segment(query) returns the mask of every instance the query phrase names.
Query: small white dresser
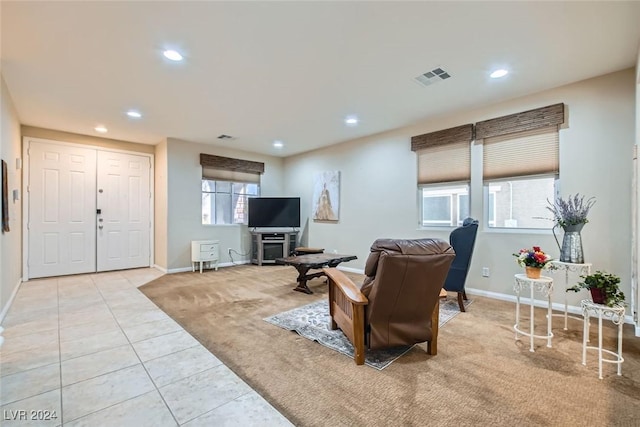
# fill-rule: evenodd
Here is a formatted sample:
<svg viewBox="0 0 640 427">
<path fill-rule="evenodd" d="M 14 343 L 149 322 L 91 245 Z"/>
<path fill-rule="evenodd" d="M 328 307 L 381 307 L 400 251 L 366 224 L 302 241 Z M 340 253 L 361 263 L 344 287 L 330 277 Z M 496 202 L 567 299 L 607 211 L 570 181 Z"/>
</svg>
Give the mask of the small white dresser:
<svg viewBox="0 0 640 427">
<path fill-rule="evenodd" d="M 219 255 L 219 240 L 203 240 L 201 241 L 192 241 L 191 244 L 192 271 L 195 271 L 195 263 L 199 263 L 200 273 L 202 273 L 203 263 L 209 262 L 210 263 L 215 262 L 215 270 L 218 271 Z"/>
</svg>

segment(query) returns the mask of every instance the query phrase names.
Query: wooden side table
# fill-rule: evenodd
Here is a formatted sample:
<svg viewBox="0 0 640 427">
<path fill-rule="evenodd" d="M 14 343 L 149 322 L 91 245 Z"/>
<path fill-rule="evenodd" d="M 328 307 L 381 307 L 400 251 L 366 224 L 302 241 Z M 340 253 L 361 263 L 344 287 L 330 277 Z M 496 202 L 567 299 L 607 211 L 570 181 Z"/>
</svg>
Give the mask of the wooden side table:
<svg viewBox="0 0 640 427">
<path fill-rule="evenodd" d="M 516 322 L 514 326 L 515 334 L 515 339 L 519 340 L 519 334 L 530 337 L 530 352 L 535 352 L 534 347 L 534 338 L 547 339 L 547 347 L 551 348 L 552 337 L 554 336 L 551 329 L 552 317 L 551 295 L 553 290 L 553 279 L 544 275 L 537 279 L 529 278 L 523 274 L 516 274 L 514 288 L 517 297 L 516 310 Z M 547 299 L 548 310 L 547 321 L 547 335 L 535 335 L 534 308 L 534 291 L 541 292 Z M 527 286 L 530 290 L 530 327 L 528 332 L 523 331 L 520 326 L 520 294 Z"/>
<path fill-rule="evenodd" d="M 296 255 L 317 254 L 324 253 L 324 248 L 301 247 L 296 247 L 294 250 L 294 254 Z"/>
<path fill-rule="evenodd" d="M 602 372 L 602 362 L 618 364 L 617 375 L 621 376 L 621 365 L 624 360 L 622 356 L 622 329 L 624 321 L 625 310 L 624 306 L 620 305 L 609 306 L 595 303 L 591 300 L 582 300 L 581 305 L 583 312 L 584 319 L 583 332 L 583 347 L 582 364 L 586 366 L 586 353 L 587 349 L 593 349 L 598 350 L 599 379 L 603 379 Z M 602 323 L 603 317 L 608 319 L 618 326 L 618 338 L 617 353 L 603 348 L 602 339 Z M 589 339 L 590 329 L 590 315 L 598 316 L 598 347 L 585 345 Z M 603 352 L 615 357 L 615 359 L 603 359 Z"/>
</svg>

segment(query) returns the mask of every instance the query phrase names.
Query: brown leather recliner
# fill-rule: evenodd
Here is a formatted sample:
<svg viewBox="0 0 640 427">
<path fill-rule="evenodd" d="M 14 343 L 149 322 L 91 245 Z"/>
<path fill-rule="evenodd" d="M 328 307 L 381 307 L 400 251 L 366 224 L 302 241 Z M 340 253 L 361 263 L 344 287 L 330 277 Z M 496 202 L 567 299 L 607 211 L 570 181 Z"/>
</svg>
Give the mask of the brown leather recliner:
<svg viewBox="0 0 640 427">
<path fill-rule="evenodd" d="M 373 244 L 365 266 L 366 279 L 360 288 L 340 271 L 334 268 L 325 268 L 324 272 L 329 277 L 329 304 L 332 329 L 340 328 L 350 340 L 355 350 L 354 359 L 358 365 L 364 364 L 365 344 L 370 350 L 428 342 L 427 352 L 432 355 L 437 354 L 437 341 L 439 306 L 439 295 L 455 255 L 449 243 L 439 239 L 378 239 Z"/>
</svg>

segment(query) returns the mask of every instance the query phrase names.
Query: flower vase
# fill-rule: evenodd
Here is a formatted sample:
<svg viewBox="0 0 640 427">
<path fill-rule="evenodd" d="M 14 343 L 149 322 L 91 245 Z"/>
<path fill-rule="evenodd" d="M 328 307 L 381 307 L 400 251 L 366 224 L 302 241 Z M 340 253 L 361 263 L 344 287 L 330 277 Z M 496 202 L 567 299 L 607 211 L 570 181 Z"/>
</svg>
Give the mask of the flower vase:
<svg viewBox="0 0 640 427">
<path fill-rule="evenodd" d="M 563 227 L 564 235 L 560 255 L 560 261 L 564 262 L 581 264 L 584 263 L 584 259 L 583 250 L 580 232 L 584 225 L 585 224 L 577 224 Z"/>
<path fill-rule="evenodd" d="M 525 273 L 527 278 L 535 279 L 539 279 L 541 275 L 541 268 L 526 266 L 525 269 Z"/>
</svg>

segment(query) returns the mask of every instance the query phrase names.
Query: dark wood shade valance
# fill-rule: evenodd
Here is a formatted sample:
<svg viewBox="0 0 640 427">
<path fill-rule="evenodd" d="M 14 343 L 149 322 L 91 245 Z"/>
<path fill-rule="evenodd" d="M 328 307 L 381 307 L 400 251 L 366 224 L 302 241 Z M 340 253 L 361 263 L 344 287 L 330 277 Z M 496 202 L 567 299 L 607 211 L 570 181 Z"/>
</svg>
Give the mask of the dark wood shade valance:
<svg viewBox="0 0 640 427">
<path fill-rule="evenodd" d="M 498 136 L 550 127 L 564 123 L 564 104 L 560 103 L 552 105 L 488 120 L 476 123 L 475 128 L 475 139 L 478 140 Z"/>
<path fill-rule="evenodd" d="M 235 172 L 239 172 L 256 174 L 260 174 L 264 173 L 264 163 L 225 157 L 200 153 L 200 163 L 203 168 L 207 168 L 223 170 Z"/>
<path fill-rule="evenodd" d="M 473 124 L 466 124 L 452 128 L 415 136 L 411 138 L 411 151 L 417 151 L 426 148 L 442 145 L 446 145 L 464 142 L 470 143 L 474 139 L 473 130 Z"/>
</svg>

